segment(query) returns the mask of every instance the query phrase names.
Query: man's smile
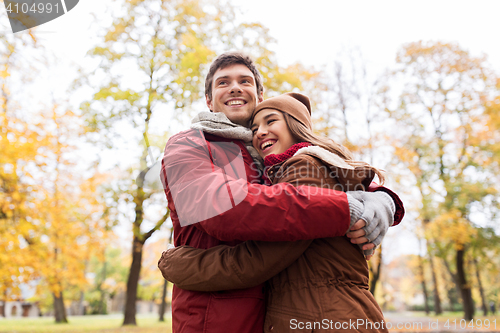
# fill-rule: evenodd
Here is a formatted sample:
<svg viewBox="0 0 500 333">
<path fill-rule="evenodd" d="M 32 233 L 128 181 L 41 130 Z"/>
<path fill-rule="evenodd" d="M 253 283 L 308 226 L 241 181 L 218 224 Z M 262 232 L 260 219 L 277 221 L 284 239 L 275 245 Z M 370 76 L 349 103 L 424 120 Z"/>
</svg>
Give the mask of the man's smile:
<svg viewBox="0 0 500 333">
<path fill-rule="evenodd" d="M 232 99 L 224 103 L 228 106 L 238 106 L 247 104 L 248 103 L 244 100 L 240 99 Z"/>
</svg>

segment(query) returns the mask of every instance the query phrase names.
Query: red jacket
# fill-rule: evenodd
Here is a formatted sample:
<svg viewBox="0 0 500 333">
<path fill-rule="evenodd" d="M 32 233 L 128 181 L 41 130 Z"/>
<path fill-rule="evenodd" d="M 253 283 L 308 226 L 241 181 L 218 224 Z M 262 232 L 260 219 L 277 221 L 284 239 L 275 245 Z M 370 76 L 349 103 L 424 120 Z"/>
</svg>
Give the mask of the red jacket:
<svg viewBox="0 0 500 333">
<path fill-rule="evenodd" d="M 161 174 L 174 227 L 174 246 L 185 245 L 205 249 L 221 244 L 234 245 L 244 240 L 289 241 L 340 236 L 346 234 L 350 219 L 347 197 L 343 192 L 304 186 L 295 187 L 287 183 L 270 186 L 260 185 L 260 177 L 251 157 L 241 141 L 226 139 L 204 133 L 198 130 L 188 130 L 171 137 L 166 145 Z M 263 284 L 249 289 L 207 293 L 183 290 L 174 286 L 172 301 L 173 333 L 223 332 L 261 333 L 265 314 Z M 393 192 L 381 187 L 393 197 L 396 203 L 395 225 L 401 221 L 404 211 L 401 201 Z M 285 269 L 290 263 L 276 262 Z"/>
</svg>

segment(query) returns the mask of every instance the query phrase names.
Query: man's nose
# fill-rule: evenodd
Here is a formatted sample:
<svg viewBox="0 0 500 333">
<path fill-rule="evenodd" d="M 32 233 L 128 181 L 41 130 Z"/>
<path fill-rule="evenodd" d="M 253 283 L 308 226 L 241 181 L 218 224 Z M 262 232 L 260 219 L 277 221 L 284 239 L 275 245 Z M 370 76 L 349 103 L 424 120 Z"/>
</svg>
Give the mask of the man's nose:
<svg viewBox="0 0 500 333">
<path fill-rule="evenodd" d="M 237 92 L 242 92 L 242 90 L 238 82 L 237 81 L 233 81 L 231 85 L 230 89 L 231 88 L 230 92 L 232 93 Z"/>
</svg>

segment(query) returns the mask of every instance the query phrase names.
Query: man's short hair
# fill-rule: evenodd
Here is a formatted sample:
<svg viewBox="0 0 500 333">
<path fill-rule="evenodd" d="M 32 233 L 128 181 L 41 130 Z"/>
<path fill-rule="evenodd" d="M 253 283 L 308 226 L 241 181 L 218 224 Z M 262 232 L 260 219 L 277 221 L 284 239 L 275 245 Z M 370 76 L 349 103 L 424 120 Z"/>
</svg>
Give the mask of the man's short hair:
<svg viewBox="0 0 500 333">
<path fill-rule="evenodd" d="M 205 84 L 205 95 L 212 101 L 212 89 L 213 77 L 216 71 L 233 65 L 240 64 L 244 65 L 253 73 L 255 80 L 257 90 L 257 94 L 260 95 L 264 90 L 262 82 L 262 78 L 253 61 L 250 57 L 242 53 L 238 52 L 227 52 L 229 53 L 224 53 L 217 57 L 212 63 L 210 67 L 209 72 L 206 77 Z"/>
</svg>

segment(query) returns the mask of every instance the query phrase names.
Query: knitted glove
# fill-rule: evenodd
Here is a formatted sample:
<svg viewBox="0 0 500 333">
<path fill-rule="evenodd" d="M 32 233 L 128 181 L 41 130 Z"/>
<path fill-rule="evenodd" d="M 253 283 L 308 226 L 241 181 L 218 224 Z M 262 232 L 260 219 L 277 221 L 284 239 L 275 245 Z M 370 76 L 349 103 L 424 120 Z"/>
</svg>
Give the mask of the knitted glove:
<svg viewBox="0 0 500 333">
<path fill-rule="evenodd" d="M 364 206 L 364 210 L 360 218 L 366 222 L 366 226 L 363 228 L 366 233 L 365 237 L 367 238 L 369 243 L 373 243 L 376 247 L 380 244 L 388 229 L 394 222 L 395 205 L 393 199 L 386 193 L 381 191 L 373 192 L 349 191 L 347 194 L 361 202 Z M 374 249 L 364 251 L 366 255 L 373 254 Z M 351 215 L 351 223 L 353 218 Z M 360 244 L 361 248 L 364 244 Z"/>
<path fill-rule="evenodd" d="M 367 250 L 363 250 L 363 253 L 365 257 L 369 255 L 373 255 L 374 252 L 376 248 L 376 245 L 374 248 Z M 369 243 L 366 243 L 362 244 L 358 244 L 358 245 L 362 250 L 362 246 L 366 244 L 367 244 Z"/>
<path fill-rule="evenodd" d="M 363 213 L 364 209 L 363 203 L 349 194 L 351 192 L 346 192 L 347 197 L 349 206 L 350 214 L 350 222 L 349 229 L 346 231 L 349 232 L 354 224 L 360 219 Z"/>
</svg>

